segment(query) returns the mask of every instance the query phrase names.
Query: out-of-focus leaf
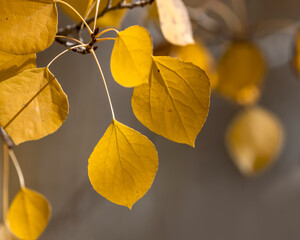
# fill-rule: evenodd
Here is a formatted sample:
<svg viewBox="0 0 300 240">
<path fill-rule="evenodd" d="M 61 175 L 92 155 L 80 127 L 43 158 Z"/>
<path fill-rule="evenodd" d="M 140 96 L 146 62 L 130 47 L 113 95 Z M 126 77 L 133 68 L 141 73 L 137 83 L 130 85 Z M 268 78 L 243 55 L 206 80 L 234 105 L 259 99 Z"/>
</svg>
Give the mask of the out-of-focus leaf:
<svg viewBox="0 0 300 240">
<path fill-rule="evenodd" d="M 50 46 L 54 40 L 57 30 L 57 11 L 55 1 L 53 0 L 34 1 L 30 0 L 0 0 L 0 50 L 4 52 L 23 55 L 42 51 Z"/>
<path fill-rule="evenodd" d="M 48 68 L 38 68 L 34 69 L 28 69 L 4 81 L 0 82 L 0 124 L 10 136 L 17 145 L 25 141 L 36 140 L 54 132 L 59 128 L 66 118 L 68 113 L 68 100 L 60 85 Z"/>
<path fill-rule="evenodd" d="M 150 77 L 149 84 L 144 84 L 135 88 L 132 98 L 132 106 L 135 116 L 147 127 L 152 131 L 167 138 L 168 139 L 180 143 L 184 143 L 193 146 L 196 138 L 204 123 L 208 114 L 210 99 L 210 84 L 207 76 L 203 70 L 191 63 L 186 63 L 180 60 L 169 57 L 153 57 L 153 62 Z"/>
<path fill-rule="evenodd" d="M 186 62 L 191 62 L 196 65 L 198 66 L 206 72 L 209 78 L 211 86 L 213 90 L 217 84 L 218 79 L 217 76 L 215 62 L 213 57 L 210 53 L 208 49 L 199 41 L 198 40 L 195 44 L 191 44 L 183 47 L 178 47 L 174 46 L 172 49 L 171 54 L 174 57 L 176 57 Z"/>
<path fill-rule="evenodd" d="M 222 57 L 219 63 L 218 68 L 218 82 L 216 89 L 219 93 L 230 99 L 235 101 L 240 104 L 244 105 L 251 104 L 257 101 L 260 95 L 260 89 L 263 82 L 266 69 L 265 62 L 260 51 L 256 46 L 251 43 L 246 41 L 240 42 L 233 42 L 227 49 L 225 53 Z"/>
<path fill-rule="evenodd" d="M 239 113 L 230 124 L 227 130 L 226 139 L 227 148 L 234 162 L 242 174 L 246 176 L 251 176 L 261 172 L 273 164 L 275 159 L 280 151 L 282 146 L 283 138 L 284 133 L 280 121 L 273 114 L 260 107 L 251 107 Z"/>
<path fill-rule="evenodd" d="M 149 73 L 151 68 L 152 60 L 152 41 L 149 32 L 145 28 L 138 26 L 132 26 L 118 33 L 114 46 L 112 53 L 111 60 L 111 71 L 114 78 L 119 84 L 125 87 L 131 87 L 135 86 L 140 85 L 149 81 Z"/>
<path fill-rule="evenodd" d="M 101 195 L 114 203 L 125 206 L 131 209 L 133 204 L 143 196 L 144 196 L 151 186 L 157 171 L 158 165 L 158 157 L 157 152 L 154 146 L 148 138 L 136 131 L 114 120 L 105 133 L 95 148 L 89 159 L 88 172 L 91 183 L 96 191 Z"/>
<path fill-rule="evenodd" d="M 182 0 L 156 0 L 157 7 L 159 15 L 161 29 L 164 36 L 171 44 L 183 46 L 194 43 L 192 28 L 187 9 Z"/>
<path fill-rule="evenodd" d="M 3 52 L 0 52 L 0 82 L 17 74 L 26 69 L 36 68 L 36 56 L 35 54 L 23 55 L 16 55 Z"/>
<path fill-rule="evenodd" d="M 9 209 L 7 217 L 8 219 L 9 225 L 12 231 L 18 238 L 23 239 L 33 240 L 38 238 L 42 233 L 46 227 L 48 223 L 50 216 L 51 209 L 50 205 L 45 197 L 35 191 L 24 188 L 22 188 L 16 196 L 13 201 Z"/>
<path fill-rule="evenodd" d="M 293 61 L 294 65 L 294 66 L 298 72 L 298 75 L 300 75 L 300 32 L 299 30 L 296 36 L 295 43 L 295 53 Z"/>
<path fill-rule="evenodd" d="M 106 27 L 110 26 L 119 27 L 120 23 L 122 20 L 126 12 L 126 8 L 122 10 L 114 10 L 107 13 L 103 16 L 97 20 L 97 26 L 102 27 Z M 73 7 L 84 17 L 86 16 L 90 7 L 95 0 L 66 0 L 64 1 L 68 3 Z M 81 20 L 74 12 L 67 7 L 63 5 L 61 5 L 61 7 L 67 14 L 69 16 L 74 20 L 79 23 Z M 100 2 L 99 9 L 99 13 L 103 11 L 107 5 L 108 4 L 108 0 L 101 0 Z M 94 17 L 95 13 L 95 6 L 92 11 L 90 13 L 87 18 L 89 18 Z M 120 2 L 122 0 L 112 0 L 112 6 L 114 6 Z M 91 26 L 93 26 L 93 22 L 92 21 Z"/>
</svg>

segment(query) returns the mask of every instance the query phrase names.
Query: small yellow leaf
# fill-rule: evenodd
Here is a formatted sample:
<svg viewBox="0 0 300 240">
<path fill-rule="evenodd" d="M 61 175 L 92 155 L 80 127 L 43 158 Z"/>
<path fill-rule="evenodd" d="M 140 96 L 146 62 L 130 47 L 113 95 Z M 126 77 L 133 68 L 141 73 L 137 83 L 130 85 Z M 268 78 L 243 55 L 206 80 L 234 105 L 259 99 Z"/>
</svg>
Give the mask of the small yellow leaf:
<svg viewBox="0 0 300 240">
<path fill-rule="evenodd" d="M 17 74 L 26 69 L 36 68 L 36 54 L 22 55 L 15 55 L 3 52 L 0 52 L 0 82 Z"/>
<path fill-rule="evenodd" d="M 205 46 L 204 44 L 199 41 L 198 40 L 195 44 L 191 44 L 183 47 L 178 47 L 174 46 L 172 49 L 171 55 L 180 59 L 186 62 L 191 62 L 199 67 L 204 70 L 207 74 L 209 78 L 212 90 L 213 89 L 214 89 L 217 83 L 217 76 L 215 62 L 213 57 Z"/>
<path fill-rule="evenodd" d="M 38 193 L 34 191 L 24 188 L 22 188 L 16 196 L 13 201 L 9 209 L 7 217 L 11 231 L 20 239 L 34 240 L 38 238 L 42 233 L 46 227 L 48 223 L 50 216 L 51 209 L 49 204 L 46 198 Z"/>
<path fill-rule="evenodd" d="M 55 1 L 53 0 L 34 1 L 30 0 L 0 0 L 0 50 L 9 53 L 23 55 L 42 51 L 50 46 L 54 40 L 57 30 L 57 11 Z"/>
<path fill-rule="evenodd" d="M 210 86 L 208 78 L 204 71 L 191 63 L 186 63 L 180 60 L 169 57 L 153 57 L 153 61 L 149 84 L 145 84 L 135 87 L 132 98 L 132 106 L 135 116 L 147 127 L 152 131 L 173 141 L 180 143 L 184 143 L 193 146 L 196 138 L 202 127 L 207 117 L 209 108 L 210 98 Z"/>
<path fill-rule="evenodd" d="M 156 0 L 159 16 L 161 29 L 163 34 L 167 41 L 175 45 L 183 46 L 194 43 L 192 28 L 187 9 L 182 0 Z"/>
<path fill-rule="evenodd" d="M 133 204 L 143 196 L 144 196 L 151 186 L 156 174 L 158 166 L 158 157 L 157 152 L 154 146 L 148 138 L 136 131 L 114 120 L 105 133 L 95 148 L 89 159 L 88 172 L 91 183 L 95 190 L 101 195 L 114 203 L 125 206 L 131 209 Z"/>
<path fill-rule="evenodd" d="M 149 32 L 145 28 L 138 26 L 132 26 L 118 33 L 114 46 L 111 57 L 111 71 L 114 78 L 116 82 L 125 87 L 131 87 L 135 86 L 140 85 L 149 81 L 149 73 L 151 68 L 152 60 L 152 41 Z"/>
<path fill-rule="evenodd" d="M 260 51 L 256 46 L 249 42 L 245 41 L 239 42 L 234 42 L 230 45 L 221 59 L 218 66 L 218 83 L 215 89 L 221 94 L 228 98 L 233 100 L 240 104 L 244 105 L 251 104 L 257 101 L 259 97 L 260 93 L 260 89 L 263 82 L 266 69 L 265 62 Z"/>
<path fill-rule="evenodd" d="M 246 176 L 252 176 L 264 170 L 273 164 L 275 159 L 280 151 L 282 146 L 283 138 L 284 133 L 280 121 L 273 114 L 260 107 L 251 107 L 242 111 L 236 116 L 227 129 L 226 140 L 227 148 L 234 162 L 242 174 Z"/>
<path fill-rule="evenodd" d="M 0 226 L 0 239 L 3 240 L 17 240 L 19 239 L 15 236 L 14 235 L 5 224 L 6 223 L 1 223 Z"/>
<path fill-rule="evenodd" d="M 57 81 L 48 68 L 37 68 L 26 70 L 4 81 L 0 82 L 0 124 L 11 137 L 17 145 L 25 141 L 36 140 L 54 132 L 59 128 L 66 118 L 68 113 L 68 100 L 66 95 Z"/>
</svg>

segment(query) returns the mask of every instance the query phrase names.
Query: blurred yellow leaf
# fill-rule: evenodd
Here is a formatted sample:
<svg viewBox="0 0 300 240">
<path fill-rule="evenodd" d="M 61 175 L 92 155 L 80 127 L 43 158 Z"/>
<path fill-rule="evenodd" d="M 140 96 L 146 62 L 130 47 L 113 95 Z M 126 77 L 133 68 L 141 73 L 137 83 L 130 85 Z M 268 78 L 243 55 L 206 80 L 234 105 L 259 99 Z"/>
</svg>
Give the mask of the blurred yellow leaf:
<svg viewBox="0 0 300 240">
<path fill-rule="evenodd" d="M 54 0 L 33 1 L 31 0 L 0 0 L 0 50 L 4 52 L 23 55 L 42 51 L 50 46 L 54 40 L 57 30 L 57 10 Z"/>
<path fill-rule="evenodd" d="M 0 82 L 0 124 L 10 136 L 17 145 L 25 141 L 26 141 L 39 139 L 54 132 L 59 128 L 66 118 L 68 113 L 68 100 L 66 95 L 57 81 L 48 68 L 36 68 L 26 70 L 4 81 Z"/>
<path fill-rule="evenodd" d="M 264 170 L 274 163 L 274 161 L 281 149 L 284 135 L 280 121 L 271 113 L 260 107 L 251 107 L 239 113 L 230 124 L 227 130 L 226 139 L 227 148 L 233 160 L 241 173 L 247 176 L 252 176 Z"/>
<path fill-rule="evenodd" d="M 217 83 L 217 76 L 215 63 L 214 59 L 207 48 L 199 41 L 198 40 L 195 44 L 191 44 L 183 47 L 178 47 L 174 46 L 172 49 L 171 54 L 174 57 L 176 57 L 186 62 L 191 62 L 194 64 L 198 66 L 206 72 L 209 78 L 212 90 L 213 89 L 214 89 Z"/>
<path fill-rule="evenodd" d="M 249 42 L 245 41 L 239 42 L 233 42 L 227 49 L 221 59 L 218 66 L 218 83 L 215 89 L 221 94 L 228 98 L 233 100 L 240 104 L 246 105 L 251 104 L 257 101 L 259 97 L 260 93 L 260 89 L 263 81 L 266 69 L 265 62 L 260 51 L 256 46 Z"/>
<path fill-rule="evenodd" d="M 8 228 L 3 222 L 1 225 L 0 223 L 0 239 L 3 240 L 18 240 L 18 238 L 12 233 L 11 232 Z"/>
<path fill-rule="evenodd" d="M 131 87 L 146 83 L 149 81 L 149 74 L 152 62 L 152 41 L 149 32 L 145 28 L 138 26 L 132 26 L 118 33 L 114 46 L 111 57 L 111 71 L 114 78 L 119 84 L 125 87 Z"/>
<path fill-rule="evenodd" d="M 124 18 L 126 13 L 127 13 L 127 9 L 123 9 L 119 10 L 115 10 L 108 12 L 103 16 L 97 20 L 97 26 L 102 28 L 107 27 L 111 27 L 120 28 L 121 26 L 121 24 Z"/>
<path fill-rule="evenodd" d="M 91 183 L 96 191 L 101 195 L 114 203 L 126 206 L 131 209 L 133 204 L 143 196 L 148 191 L 151 186 L 156 174 L 158 166 L 158 157 L 157 152 L 154 146 L 148 138 L 136 131 L 114 120 L 105 133 L 95 148 L 89 159 L 88 172 Z"/>
<path fill-rule="evenodd" d="M 122 20 L 126 12 L 126 8 L 122 10 L 115 10 L 108 12 L 103 16 L 97 20 L 97 26 L 102 27 L 106 27 L 110 26 L 119 27 Z M 73 7 L 84 17 L 86 16 L 90 7 L 95 0 L 66 0 L 64 1 L 68 3 Z M 60 5 L 61 7 L 67 15 L 71 17 L 74 21 L 79 22 L 81 22 L 81 19 L 71 10 L 67 7 L 63 5 Z M 99 13 L 103 11 L 107 5 L 108 4 L 108 0 L 101 0 L 100 2 L 99 9 Z M 90 13 L 87 18 L 89 18 L 94 17 L 95 13 L 95 6 L 92 11 Z M 122 0 L 112 0 L 112 6 L 114 6 L 120 2 Z M 92 21 L 91 26 L 93 26 L 93 22 Z"/>
<path fill-rule="evenodd" d="M 296 69 L 297 69 L 298 73 L 299 76 L 300 70 L 300 31 L 298 31 L 296 36 L 295 49 L 294 62 L 293 62 Z"/>
<path fill-rule="evenodd" d="M 156 0 L 157 7 L 159 15 L 161 29 L 163 34 L 167 41 L 175 45 L 183 46 L 194 43 L 192 28 L 187 9 L 182 0 Z"/>
<path fill-rule="evenodd" d="M 210 99 L 210 86 L 208 78 L 204 71 L 191 63 L 186 63 L 180 60 L 169 57 L 153 57 L 153 62 L 150 77 L 149 84 L 145 84 L 135 87 L 132 98 L 132 106 L 135 116 L 147 127 L 152 131 L 169 139 L 179 143 L 183 143 L 194 146 L 195 139 L 202 127 L 208 114 Z"/>
<path fill-rule="evenodd" d="M 3 52 L 0 52 L 0 82 L 15 75 L 24 70 L 27 69 L 35 68 L 36 66 L 36 56 L 35 54 L 23 55 L 16 55 Z"/>
<path fill-rule="evenodd" d="M 22 188 L 16 196 L 13 201 L 9 209 L 7 217 L 10 227 L 13 233 L 20 239 L 33 240 L 37 239 L 42 233 L 46 227 L 48 223 L 50 216 L 51 209 L 49 204 L 45 197 L 38 193 L 34 191 L 24 188 Z"/>
</svg>

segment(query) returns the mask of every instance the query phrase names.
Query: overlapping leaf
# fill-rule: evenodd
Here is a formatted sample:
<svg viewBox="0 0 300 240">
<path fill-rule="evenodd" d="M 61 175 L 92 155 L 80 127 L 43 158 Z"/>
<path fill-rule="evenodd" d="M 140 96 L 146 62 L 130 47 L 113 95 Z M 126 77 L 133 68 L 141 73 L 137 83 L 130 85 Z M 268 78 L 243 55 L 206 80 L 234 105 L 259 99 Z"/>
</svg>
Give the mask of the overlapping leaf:
<svg viewBox="0 0 300 240">
<path fill-rule="evenodd" d="M 157 171 L 158 165 L 158 159 L 157 152 L 154 146 L 148 138 L 136 131 L 114 120 L 105 133 L 95 148 L 89 159 L 88 172 L 91 183 L 97 192 L 109 200 L 117 204 L 126 206 L 130 209 L 133 204 L 145 194 L 151 186 Z"/>
<path fill-rule="evenodd" d="M 247 176 L 251 176 L 261 172 L 273 164 L 276 157 L 281 150 L 283 139 L 283 131 L 279 120 L 272 114 L 263 108 L 257 107 L 252 107 L 245 110 L 238 114 L 231 123 L 227 130 L 226 141 L 228 150 L 234 162 L 242 174 Z"/>
<path fill-rule="evenodd" d="M 171 55 L 180 59 L 187 62 L 191 62 L 196 65 L 198 66 L 206 72 L 209 78 L 211 86 L 213 90 L 217 84 L 218 79 L 216 69 L 215 63 L 214 59 L 207 48 L 199 41 L 198 40 L 195 44 L 191 44 L 183 47 L 176 47 L 176 46 L 172 48 Z"/>
<path fill-rule="evenodd" d="M 57 30 L 57 11 L 55 1 L 51 0 L 36 1 L 30 0 L 0 0 L 0 50 L 4 52 L 15 54 L 28 54 L 42 51 L 50 46 L 54 40 Z"/>
<path fill-rule="evenodd" d="M 194 43 L 192 28 L 187 9 L 182 0 L 156 0 L 159 16 L 161 29 L 164 36 L 171 44 L 183 46 Z"/>
<path fill-rule="evenodd" d="M 151 38 L 147 30 L 142 27 L 138 26 L 132 26 L 123 31 L 119 32 L 116 39 L 113 50 L 111 58 L 111 71 L 114 78 L 117 82 L 123 86 L 127 87 L 131 87 L 139 85 L 148 82 L 149 75 L 149 71 L 151 67 L 152 61 L 151 54 L 152 56 L 152 43 Z"/>
<path fill-rule="evenodd" d="M 42 233 L 46 227 L 48 223 L 50 216 L 51 209 L 49 204 L 47 200 L 40 194 L 34 191 L 24 188 L 22 188 L 16 196 L 13 201 L 9 209 L 7 217 L 10 227 L 12 231 L 18 238 L 23 239 L 33 240 L 38 238 Z"/>
<path fill-rule="evenodd" d="M 16 55 L 3 52 L 0 52 L 0 82 L 17 74 L 26 69 L 36 68 L 36 56 L 35 54 L 23 55 Z"/>
<path fill-rule="evenodd" d="M 244 105 L 253 103 L 257 101 L 259 97 L 260 93 L 260 89 L 263 82 L 266 69 L 265 63 L 263 58 L 259 50 L 256 46 L 249 42 L 233 42 L 228 48 L 223 56 L 220 61 L 218 67 L 218 82 L 216 90 L 224 96 Z"/>
<path fill-rule="evenodd" d="M 0 124 L 11 137 L 14 141 L 16 145 L 26 141 L 39 139 L 54 132 L 59 128 L 66 118 L 68 113 L 68 99 L 58 82 L 49 70 L 48 68 L 39 68 L 35 69 L 28 69 L 4 81 L 0 82 Z"/>
<path fill-rule="evenodd" d="M 187 63 L 170 57 L 153 57 L 153 62 L 151 70 L 149 84 L 144 84 L 135 88 L 132 98 L 132 106 L 135 116 L 147 127 L 154 132 L 178 143 L 185 143 L 189 145 L 194 146 L 195 139 L 202 127 L 208 114 L 210 99 L 210 86 L 208 78 L 204 71 L 191 63 Z"/>
</svg>

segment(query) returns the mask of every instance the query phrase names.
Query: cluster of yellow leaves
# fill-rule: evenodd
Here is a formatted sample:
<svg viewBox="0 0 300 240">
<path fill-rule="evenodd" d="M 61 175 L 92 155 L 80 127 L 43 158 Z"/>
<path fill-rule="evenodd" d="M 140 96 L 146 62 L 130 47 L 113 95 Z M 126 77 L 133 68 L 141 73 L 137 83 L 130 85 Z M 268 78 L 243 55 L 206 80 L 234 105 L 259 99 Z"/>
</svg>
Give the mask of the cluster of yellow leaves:
<svg viewBox="0 0 300 240">
<path fill-rule="evenodd" d="M 54 40 L 57 30 L 57 12 L 56 5 L 54 0 L 44 0 L 40 1 L 36 0 L 0 0 L 0 101 L 0 124 L 18 146 L 22 142 L 39 139 L 57 130 L 66 118 L 68 113 L 68 102 L 67 97 L 61 88 L 58 82 L 48 68 L 36 68 L 36 53 L 44 50 L 50 46 Z M 0 234 L 0 238 L 5 240 L 24 239 L 32 240 L 37 239 L 44 230 L 48 223 L 50 215 L 50 206 L 47 200 L 41 195 L 24 187 L 18 193 L 9 208 L 5 225 L 1 225 Z"/>
<path fill-rule="evenodd" d="M 255 175 L 261 172 L 271 166 L 281 149 L 283 140 L 283 130 L 280 121 L 271 113 L 260 107 L 251 107 L 244 110 L 237 115 L 231 123 L 227 130 L 226 139 L 227 148 L 234 162 L 242 174 L 249 176 Z"/>
<path fill-rule="evenodd" d="M 125 87 L 135 87 L 132 99 L 132 108 L 137 118 L 147 127 L 156 133 L 176 142 L 188 144 L 194 146 L 195 139 L 202 127 L 208 114 L 210 95 L 210 84 L 205 72 L 195 65 L 169 57 L 152 57 L 152 40 L 147 30 L 139 26 L 132 26 L 117 34 L 111 58 L 111 71 L 116 82 Z M 131 208 L 133 204 L 145 194 L 151 186 L 157 171 L 158 159 L 156 150 L 152 143 L 144 136 L 132 129 L 120 123 L 114 119 L 90 156 L 88 169 L 90 181 L 97 192 L 112 202 Z"/>
</svg>

